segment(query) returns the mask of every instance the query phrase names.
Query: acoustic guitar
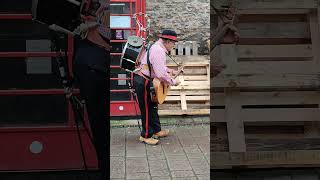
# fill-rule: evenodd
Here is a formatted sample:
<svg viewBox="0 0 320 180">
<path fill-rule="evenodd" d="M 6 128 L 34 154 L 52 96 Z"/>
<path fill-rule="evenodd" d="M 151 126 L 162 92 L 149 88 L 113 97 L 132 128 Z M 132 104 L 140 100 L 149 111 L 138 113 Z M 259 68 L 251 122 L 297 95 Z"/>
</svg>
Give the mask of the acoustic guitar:
<svg viewBox="0 0 320 180">
<path fill-rule="evenodd" d="M 163 104 L 167 95 L 170 90 L 170 88 L 171 86 L 161 81 L 157 78 L 154 78 L 153 81 L 153 87 L 150 88 L 153 88 L 154 93 L 151 97 L 152 102 L 155 102 L 159 104 Z M 183 67 L 180 67 L 176 75 L 171 78 L 175 79 L 183 70 Z"/>
</svg>

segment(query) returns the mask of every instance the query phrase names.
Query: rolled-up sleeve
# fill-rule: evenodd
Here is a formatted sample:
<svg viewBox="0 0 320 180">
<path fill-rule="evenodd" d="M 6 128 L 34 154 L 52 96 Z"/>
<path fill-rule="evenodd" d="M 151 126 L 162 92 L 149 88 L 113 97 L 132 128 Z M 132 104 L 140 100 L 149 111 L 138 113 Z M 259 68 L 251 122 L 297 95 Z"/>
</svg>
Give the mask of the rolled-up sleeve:
<svg viewBox="0 0 320 180">
<path fill-rule="evenodd" d="M 152 64 L 155 76 L 160 79 L 160 80 L 165 82 L 170 85 L 174 85 L 176 84 L 176 80 L 172 78 L 171 77 L 169 73 L 167 71 L 168 69 L 166 65 L 166 55 L 164 51 L 161 47 L 157 46 L 153 47 L 155 48 L 151 48 L 150 55 L 150 60 Z"/>
</svg>

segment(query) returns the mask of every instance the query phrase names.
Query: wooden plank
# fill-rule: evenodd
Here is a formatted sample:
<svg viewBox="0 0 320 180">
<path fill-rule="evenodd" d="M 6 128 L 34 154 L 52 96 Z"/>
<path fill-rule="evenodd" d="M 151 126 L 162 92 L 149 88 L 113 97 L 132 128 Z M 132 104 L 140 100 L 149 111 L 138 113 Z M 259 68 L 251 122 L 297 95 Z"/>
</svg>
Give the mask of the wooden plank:
<svg viewBox="0 0 320 180">
<path fill-rule="evenodd" d="M 319 137 L 317 138 L 309 138 L 301 137 L 297 138 L 292 138 L 293 134 L 293 133 L 289 134 L 291 133 L 286 134 L 286 137 L 281 134 L 273 133 L 275 137 L 264 137 L 263 138 L 261 133 L 260 136 L 262 137 L 249 138 L 246 135 L 247 151 L 247 152 L 254 151 L 276 151 L 297 150 L 311 150 L 320 149 L 320 141 Z M 223 138 L 220 140 L 214 140 L 221 146 L 226 146 L 227 142 L 227 138 Z M 223 150 L 226 152 L 229 150 L 227 148 Z M 277 135 L 281 135 L 284 137 L 277 137 Z M 289 125 L 288 129 L 292 128 Z M 274 127 L 275 130 L 278 127 Z M 265 135 L 269 135 L 268 133 Z"/>
<path fill-rule="evenodd" d="M 309 38 L 256 38 L 252 37 L 254 38 L 242 38 L 239 40 L 239 44 L 246 45 L 281 45 L 298 44 L 311 44 L 311 39 Z"/>
<path fill-rule="evenodd" d="M 206 79 L 209 83 L 210 81 L 210 66 L 208 65 L 206 66 L 207 74 L 207 79 Z"/>
<path fill-rule="evenodd" d="M 187 109 L 187 105 L 186 94 L 184 88 L 182 88 L 180 90 L 180 97 L 181 107 L 182 111 L 188 110 Z M 179 76 L 179 79 L 181 83 L 180 85 L 183 87 L 184 87 L 185 82 L 183 76 Z"/>
<path fill-rule="evenodd" d="M 236 6 L 239 10 L 246 9 L 313 9 L 317 8 L 317 1 L 315 0 L 280 0 L 282 1 L 276 0 L 263 0 L 265 1 L 257 0 L 242 0 L 240 1 L 236 1 Z M 223 0 L 219 1 L 214 1 L 210 2 L 216 7 L 220 9 L 222 5 L 228 5 L 229 1 Z"/>
<path fill-rule="evenodd" d="M 319 179 L 318 175 L 314 172 L 310 172 L 306 174 L 293 174 L 292 176 L 292 180 L 319 180 Z"/>
<path fill-rule="evenodd" d="M 263 121 L 267 122 L 278 121 L 320 121 L 320 110 L 317 108 L 283 108 L 275 109 L 277 108 L 273 109 L 242 109 L 241 114 L 238 118 L 240 118 L 245 122 L 259 122 Z"/>
<path fill-rule="evenodd" d="M 297 45 L 258 45 L 260 46 L 254 45 L 238 45 L 236 48 L 237 53 L 239 59 L 250 59 L 248 58 L 256 59 L 269 58 L 267 59 L 273 58 L 275 59 L 280 58 L 310 58 L 310 60 L 313 56 L 312 51 L 312 45 L 306 44 L 301 44 Z"/>
<path fill-rule="evenodd" d="M 203 82 L 203 84 L 199 83 L 198 82 L 196 86 L 194 86 L 190 83 L 191 84 L 186 84 L 186 85 L 182 87 L 181 85 L 176 86 L 172 87 L 172 90 L 177 90 L 181 89 L 190 90 L 201 90 L 210 89 L 209 84 L 210 83 Z"/>
<path fill-rule="evenodd" d="M 266 105 L 287 104 L 319 104 L 316 102 L 319 102 L 320 98 L 320 93 L 316 91 L 292 91 L 290 92 L 242 92 L 241 95 L 241 102 L 246 105 L 256 105 L 261 104 Z"/>
<path fill-rule="evenodd" d="M 320 121 L 320 110 L 317 108 L 275 108 L 273 109 L 242 109 L 238 116 L 233 120 L 241 120 L 244 122 L 278 122 L 276 121 L 283 122 L 309 122 Z M 223 115 L 223 113 L 228 113 L 226 110 L 222 109 L 213 109 L 211 113 L 214 117 L 216 116 L 220 118 L 213 118 L 213 122 L 228 122 L 227 118 L 226 120 L 226 115 Z"/>
<path fill-rule="evenodd" d="M 258 139 L 261 141 L 264 139 L 285 139 L 286 143 L 287 142 L 290 140 L 297 142 L 298 140 L 306 137 L 306 135 L 305 134 L 290 132 L 289 131 L 291 128 L 293 132 L 294 131 L 293 128 L 294 128 L 291 124 L 292 122 L 289 123 L 287 122 L 286 121 L 287 125 L 288 131 L 282 132 L 277 132 L 267 133 L 269 132 L 263 133 L 246 133 L 247 143 L 247 144 L 248 151 L 252 151 L 250 144 L 248 141 L 249 138 L 253 138 Z M 278 130 L 279 126 L 274 126 L 273 125 L 274 129 Z M 289 150 L 287 149 L 281 149 L 284 150 Z M 287 147 L 286 147 L 284 148 L 289 148 Z M 297 150 L 296 147 L 295 150 Z M 302 128 L 301 126 L 300 128 Z M 294 133 L 294 137 L 293 135 Z M 265 148 L 264 150 L 266 150 Z M 276 150 L 275 148 L 274 150 Z"/>
<path fill-rule="evenodd" d="M 210 109 L 210 121 L 213 122 L 218 122 L 216 123 L 220 122 L 218 123 L 222 122 L 226 122 L 226 118 L 225 116 L 226 114 L 224 109 Z"/>
<path fill-rule="evenodd" d="M 319 26 L 320 20 L 319 22 L 319 17 L 320 11 L 319 13 L 320 8 L 318 8 L 318 13 L 311 13 L 309 17 L 310 17 L 309 22 L 310 20 L 310 27 L 312 43 L 312 49 L 313 49 L 312 53 L 314 57 L 314 67 L 318 73 L 319 71 L 320 73 L 320 53 L 318 49 L 319 49 L 320 45 L 320 31 Z"/>
<path fill-rule="evenodd" d="M 226 117 L 228 133 L 229 147 L 230 152 L 245 152 L 246 150 L 245 140 L 244 131 L 244 126 L 243 122 L 241 118 L 239 118 L 241 111 L 241 105 L 239 101 L 239 98 L 240 92 L 235 90 L 230 89 L 226 89 L 226 113 L 225 117 Z"/>
<path fill-rule="evenodd" d="M 274 126 L 272 127 L 285 126 L 297 126 L 301 127 L 304 126 L 305 122 L 301 121 L 289 121 L 291 122 L 286 121 L 284 122 L 280 121 L 276 122 L 278 121 L 272 121 L 270 122 L 246 122 L 245 125 L 247 126 L 264 127 L 270 127 Z"/>
<path fill-rule="evenodd" d="M 317 172 L 318 171 L 313 168 L 308 169 L 304 168 L 298 168 L 294 169 L 290 169 L 286 170 L 282 169 L 277 169 L 267 171 L 263 169 L 262 170 L 258 170 L 252 171 L 254 170 L 244 171 L 246 170 L 240 171 L 236 171 L 236 172 L 231 170 L 225 171 L 217 171 L 219 170 L 214 171 L 214 180 L 272 180 L 282 180 L 281 178 L 290 178 L 287 180 L 319 180 Z"/>
<path fill-rule="evenodd" d="M 306 14 L 267 14 L 269 15 L 261 14 L 241 14 L 241 16 L 239 16 L 239 22 L 244 23 L 253 23 L 260 22 L 258 23 L 265 22 L 274 22 L 272 23 L 279 22 L 306 22 L 307 20 L 308 15 Z"/>
<path fill-rule="evenodd" d="M 188 101 L 208 101 L 210 100 L 210 96 L 185 96 L 185 100 Z M 165 100 L 166 101 L 180 101 L 181 99 L 181 97 L 179 96 L 167 96 Z"/>
<path fill-rule="evenodd" d="M 212 106 L 224 106 L 225 104 L 225 94 L 223 93 L 211 93 L 210 95 L 211 99 L 210 104 Z M 241 94 L 243 93 L 240 93 L 241 97 L 242 96 Z"/>
<path fill-rule="evenodd" d="M 304 74 L 316 73 L 316 67 L 312 61 L 296 61 L 297 60 L 311 60 L 312 58 L 312 51 L 310 45 L 265 45 L 260 46 L 244 45 L 235 47 L 240 61 L 244 59 L 247 61 L 236 62 L 232 62 L 228 60 L 230 52 L 230 46 L 226 46 L 222 45 L 222 55 L 225 59 L 227 67 L 221 74 L 279 74 L 293 73 Z M 282 61 L 285 60 L 290 60 L 294 59 L 295 61 Z M 294 53 L 287 53 L 292 52 Z"/>
<path fill-rule="evenodd" d="M 237 178 L 234 173 L 228 173 L 220 174 L 222 173 L 212 172 L 215 174 L 212 176 L 210 176 L 214 178 L 214 180 L 237 180 Z"/>
<path fill-rule="evenodd" d="M 188 62 L 183 65 L 187 68 L 194 68 L 203 67 L 209 65 L 209 61 L 207 60 L 200 60 L 202 61 L 192 62 Z M 170 63 L 166 66 L 171 67 L 177 67 L 177 65 L 172 63 Z"/>
<path fill-rule="evenodd" d="M 247 152 L 243 153 L 235 152 L 210 152 L 211 158 L 211 168 L 216 169 L 222 166 L 258 166 L 271 165 L 279 167 L 280 166 L 291 165 L 295 165 L 299 167 L 302 165 L 320 165 L 320 150 L 298 150 L 294 151 L 273 151 Z"/>
<path fill-rule="evenodd" d="M 216 132 L 216 134 L 212 134 L 211 132 L 211 136 L 212 140 L 215 138 L 220 138 L 220 140 L 224 140 L 225 138 L 226 143 L 223 143 L 227 145 L 227 128 L 225 124 L 219 123 L 211 123 L 210 129 L 211 128 L 215 128 Z M 215 143 L 212 143 L 211 146 L 213 145 L 214 147 Z M 212 117 L 211 113 L 210 116 Z M 214 124 L 214 126 L 211 125 Z M 213 140 L 212 142 L 214 142 Z"/>
<path fill-rule="evenodd" d="M 238 65 L 236 49 L 236 45 L 234 44 L 224 44 L 226 45 L 221 45 L 220 52 L 221 50 L 220 54 L 219 54 L 223 64 L 225 64 L 225 66 L 228 67 L 221 72 L 224 74 L 236 74 L 238 69 Z"/>
<path fill-rule="evenodd" d="M 305 134 L 308 138 L 309 137 L 315 138 L 320 137 L 320 123 L 319 121 L 315 122 L 317 121 L 314 121 L 310 122 L 305 122 L 304 129 Z"/>
<path fill-rule="evenodd" d="M 228 77 L 221 74 L 216 77 L 211 79 L 210 85 L 212 88 L 217 87 L 230 87 L 257 88 L 257 87 L 261 88 L 265 87 L 272 88 L 301 88 L 306 87 L 311 88 L 315 88 L 319 87 L 320 83 L 320 77 L 315 74 L 307 75 L 309 74 L 289 74 L 285 75 L 277 74 L 261 74 L 251 75 L 233 76 Z"/>
<path fill-rule="evenodd" d="M 192 85 L 192 81 L 188 81 L 191 82 L 187 84 L 187 83 L 183 86 L 180 85 L 172 87 L 172 91 L 173 90 L 181 89 L 196 90 L 196 89 L 203 90 L 211 88 L 209 87 L 209 83 L 205 82 L 201 83 L 202 82 L 197 83 L 193 83 L 196 85 Z"/>
<path fill-rule="evenodd" d="M 306 22 L 283 22 L 279 23 L 239 23 L 238 25 L 239 31 L 241 35 L 241 38 L 310 38 L 310 33 L 309 24 Z"/>
<path fill-rule="evenodd" d="M 184 75 L 184 80 L 187 81 L 203 81 L 208 80 L 208 76 L 210 76 L 210 72 L 206 75 L 201 75 L 193 76 L 189 75 L 188 77 L 188 75 Z"/>
<path fill-rule="evenodd" d="M 319 48 L 320 44 L 320 37 L 319 32 L 320 34 L 319 23 L 319 6 L 318 8 L 318 12 L 314 12 L 310 13 L 309 20 L 310 24 L 310 28 L 312 41 L 312 47 L 313 51 L 312 53 L 314 57 L 314 62 L 313 62 L 315 70 L 316 73 L 320 72 L 320 66 L 319 68 L 320 62 L 320 52 L 316 50 Z M 309 137 L 315 138 L 320 136 L 320 122 L 318 121 L 319 122 L 313 121 L 315 122 L 306 122 L 304 126 L 305 134 L 308 138 Z M 316 104 L 319 104 L 320 100 L 319 102 L 319 98 L 315 98 L 315 99 L 318 103 L 314 103 Z"/>
<path fill-rule="evenodd" d="M 158 106 L 159 110 L 181 110 L 181 107 L 180 103 L 179 103 L 172 101 L 173 102 L 168 101 L 170 102 L 166 102 Z M 210 108 L 209 105 L 204 102 L 193 102 L 191 101 L 188 103 L 189 109 L 208 109 Z"/>
<path fill-rule="evenodd" d="M 320 44 L 320 37 L 319 32 L 320 34 L 319 23 L 319 12 L 320 8 L 318 6 L 318 11 L 316 12 L 312 12 L 309 17 L 310 24 L 310 28 L 312 41 L 312 45 L 313 51 L 312 53 L 314 57 L 314 65 L 315 71 L 318 73 L 320 70 L 320 66 L 319 68 L 320 62 L 320 52 L 316 50 L 319 48 Z M 320 136 L 320 122 L 314 122 L 316 121 L 312 122 L 306 122 L 304 127 L 305 133 L 306 136 L 314 138 Z M 319 102 L 319 98 L 315 98 L 315 99 L 318 103 L 314 103 L 316 104 L 319 104 L 320 100 Z"/>
<path fill-rule="evenodd" d="M 185 90 L 187 96 L 210 96 L 210 92 L 208 88 L 207 90 Z M 180 94 L 180 93 L 179 89 L 173 90 L 171 88 L 171 91 L 169 91 L 168 96 L 179 96 Z"/>
<path fill-rule="evenodd" d="M 181 84 L 181 86 L 193 86 L 191 85 L 195 86 L 199 86 L 200 85 L 205 86 L 209 86 L 209 81 L 184 81 L 184 84 Z M 178 76 L 181 77 L 183 76 Z M 178 87 L 177 85 L 176 87 Z"/>
<path fill-rule="evenodd" d="M 284 105 L 293 104 L 318 104 L 320 101 L 320 93 L 317 91 L 285 91 L 283 92 L 279 91 L 275 91 L 273 92 L 240 92 L 240 97 L 242 105 L 271 105 L 286 104 Z M 212 105 L 217 106 L 221 106 L 225 105 L 225 94 L 223 93 L 214 93 L 210 95 L 213 96 L 213 100 Z"/>
<path fill-rule="evenodd" d="M 180 96 L 181 105 L 181 109 L 183 110 L 187 110 L 187 105 L 186 94 L 184 90 L 182 88 Z"/>
<path fill-rule="evenodd" d="M 187 75 L 206 75 L 207 73 L 206 67 L 202 67 L 204 68 L 185 68 L 184 71 L 184 73 L 182 74 Z"/>
<path fill-rule="evenodd" d="M 313 62 L 311 61 L 260 61 L 262 62 L 254 61 L 249 61 L 245 62 L 239 62 L 238 65 L 238 69 L 234 71 L 232 71 L 232 74 L 284 74 L 316 74 L 316 67 L 315 67 Z M 229 71 L 227 67 L 225 72 L 222 72 L 222 74 L 227 74 L 231 72 Z"/>
<path fill-rule="evenodd" d="M 163 116 L 168 115 L 166 116 L 173 115 L 207 115 L 211 112 L 210 111 L 209 109 L 189 109 L 185 111 L 181 110 L 158 110 L 160 116 Z"/>
</svg>

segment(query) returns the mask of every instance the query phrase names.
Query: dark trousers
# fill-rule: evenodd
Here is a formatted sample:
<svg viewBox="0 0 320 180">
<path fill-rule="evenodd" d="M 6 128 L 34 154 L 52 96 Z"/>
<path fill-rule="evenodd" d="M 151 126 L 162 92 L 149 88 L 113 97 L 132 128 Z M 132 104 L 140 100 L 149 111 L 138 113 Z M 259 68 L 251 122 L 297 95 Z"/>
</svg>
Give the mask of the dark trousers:
<svg viewBox="0 0 320 180">
<path fill-rule="evenodd" d="M 135 74 L 134 77 L 134 86 L 138 101 L 141 114 L 142 124 L 142 129 L 141 136 L 145 138 L 149 138 L 153 136 L 153 134 L 157 133 L 157 132 L 161 131 L 161 126 L 158 113 L 158 104 L 151 101 L 150 90 L 150 82 L 144 78 L 140 76 Z"/>
<path fill-rule="evenodd" d="M 76 78 L 80 88 L 80 92 L 85 101 L 87 110 L 95 148 L 97 155 L 98 161 L 98 165 L 101 172 L 101 179 L 109 179 L 109 157 L 110 151 L 109 146 L 110 132 L 109 134 L 110 125 L 108 120 L 110 116 L 110 112 L 109 110 L 110 106 L 109 89 L 109 73 L 105 73 L 91 69 L 88 65 L 76 64 L 74 67 Z"/>
</svg>

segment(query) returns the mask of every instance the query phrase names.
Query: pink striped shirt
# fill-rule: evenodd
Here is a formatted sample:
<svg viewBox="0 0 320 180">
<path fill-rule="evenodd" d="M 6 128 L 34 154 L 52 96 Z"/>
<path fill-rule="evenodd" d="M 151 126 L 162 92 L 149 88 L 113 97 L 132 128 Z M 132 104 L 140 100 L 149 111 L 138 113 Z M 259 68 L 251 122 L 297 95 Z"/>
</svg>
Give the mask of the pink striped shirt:
<svg viewBox="0 0 320 180">
<path fill-rule="evenodd" d="M 150 50 L 149 55 L 149 59 L 152 67 L 151 76 L 153 78 L 157 78 L 166 83 L 170 85 L 174 85 L 176 84 L 176 80 L 172 78 L 171 77 L 168 71 L 169 71 L 168 67 L 166 65 L 166 55 L 167 51 L 163 44 L 163 40 L 159 39 L 158 41 L 153 44 Z M 147 67 L 147 53 L 144 53 L 141 60 L 141 67 L 145 66 L 146 65 Z M 141 72 L 145 75 L 150 77 L 148 69 L 144 69 L 142 68 Z"/>
</svg>

